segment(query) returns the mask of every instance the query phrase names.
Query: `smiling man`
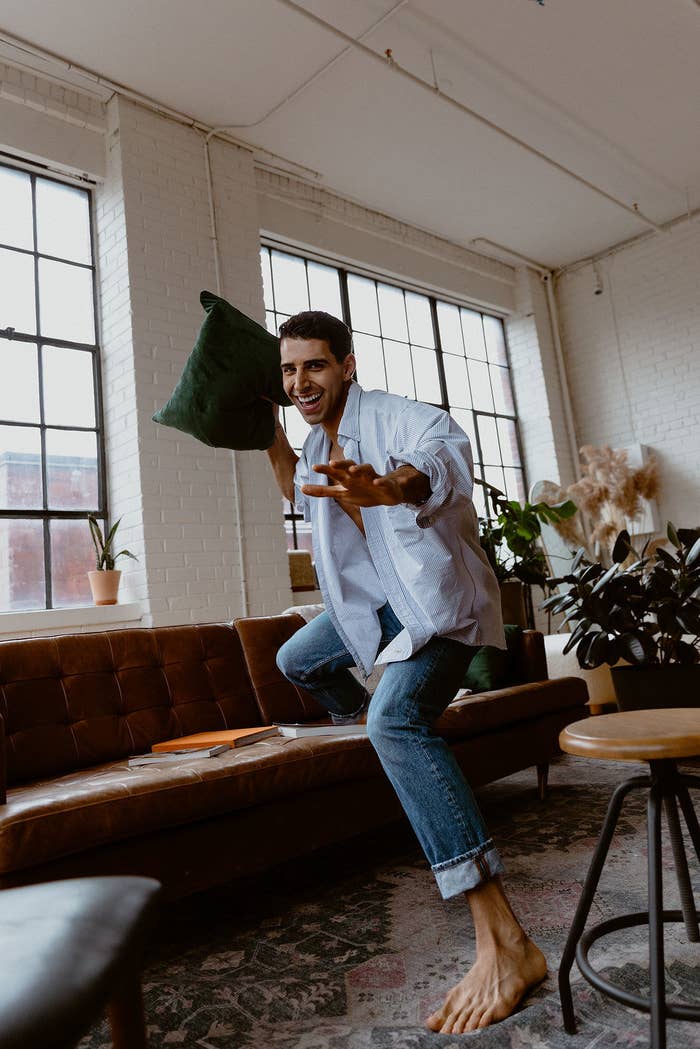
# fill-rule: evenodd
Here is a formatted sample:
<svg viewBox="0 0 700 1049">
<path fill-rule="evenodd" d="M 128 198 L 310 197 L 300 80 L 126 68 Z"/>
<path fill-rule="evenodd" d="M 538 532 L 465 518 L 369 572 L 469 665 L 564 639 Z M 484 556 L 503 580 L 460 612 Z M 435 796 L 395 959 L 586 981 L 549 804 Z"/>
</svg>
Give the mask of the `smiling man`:
<svg viewBox="0 0 700 1049">
<path fill-rule="evenodd" d="M 298 459 L 278 422 L 274 444 L 268 452 L 281 491 L 311 523 L 316 565 L 326 610 L 299 631 L 279 650 L 278 665 L 289 680 L 314 694 L 338 724 L 367 718 L 367 733 L 422 846 L 444 898 L 465 893 L 473 915 L 477 947 L 475 964 L 426 1023 L 432 1030 L 455 1034 L 482 1028 L 509 1015 L 529 988 L 546 976 L 546 960 L 516 920 L 500 884 L 502 865 L 469 787 L 448 745 L 434 730 L 434 723 L 458 690 L 476 645 L 504 646 L 498 585 L 479 544 L 477 517 L 472 503 L 473 467 L 469 439 L 448 414 L 432 406 L 379 391 L 364 391 L 354 380 L 355 365 L 349 329 L 339 320 L 323 312 L 305 312 L 290 318 L 280 327 L 282 372 L 285 391 L 312 428 Z M 356 665 L 366 677 L 378 662 L 387 666 L 372 698 L 348 669 Z"/>
</svg>

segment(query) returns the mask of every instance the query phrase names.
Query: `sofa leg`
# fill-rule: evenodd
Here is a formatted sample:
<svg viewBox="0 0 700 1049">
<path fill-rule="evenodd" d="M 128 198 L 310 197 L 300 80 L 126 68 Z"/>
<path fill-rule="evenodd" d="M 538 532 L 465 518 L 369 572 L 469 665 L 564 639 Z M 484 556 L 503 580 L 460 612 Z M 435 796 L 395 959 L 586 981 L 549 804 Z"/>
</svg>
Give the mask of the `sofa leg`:
<svg viewBox="0 0 700 1049">
<path fill-rule="evenodd" d="M 538 796 L 540 801 L 545 801 L 547 794 L 548 777 L 549 769 L 549 762 L 548 762 L 537 765 Z"/>
<path fill-rule="evenodd" d="M 146 1029 L 140 975 L 138 971 L 131 974 L 124 983 L 116 990 L 107 1006 L 107 1013 L 111 1029 L 113 1049 L 146 1049 L 147 1045 Z"/>
</svg>

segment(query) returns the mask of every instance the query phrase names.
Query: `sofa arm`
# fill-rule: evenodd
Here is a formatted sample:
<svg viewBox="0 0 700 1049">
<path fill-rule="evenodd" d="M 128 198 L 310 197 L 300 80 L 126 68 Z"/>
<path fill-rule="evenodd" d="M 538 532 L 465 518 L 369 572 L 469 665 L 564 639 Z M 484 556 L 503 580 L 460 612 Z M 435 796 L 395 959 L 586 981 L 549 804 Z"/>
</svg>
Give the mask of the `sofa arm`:
<svg viewBox="0 0 700 1049">
<path fill-rule="evenodd" d="M 533 630 L 523 630 L 521 637 L 521 643 L 516 656 L 515 672 L 517 681 L 525 683 L 548 680 L 548 672 L 543 634 L 539 631 Z"/>
</svg>

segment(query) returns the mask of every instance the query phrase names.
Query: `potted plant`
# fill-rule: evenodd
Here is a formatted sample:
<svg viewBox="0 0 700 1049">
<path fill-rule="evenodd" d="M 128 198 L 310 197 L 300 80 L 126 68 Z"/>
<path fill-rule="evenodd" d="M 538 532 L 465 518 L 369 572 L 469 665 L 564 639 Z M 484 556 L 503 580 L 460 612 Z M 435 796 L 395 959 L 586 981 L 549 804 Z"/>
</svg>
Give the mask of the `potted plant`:
<svg viewBox="0 0 700 1049">
<path fill-rule="evenodd" d="M 95 605 L 105 605 L 116 604 L 121 575 L 121 571 L 115 569 L 115 563 L 119 557 L 125 556 L 137 560 L 131 552 L 125 549 L 114 554 L 113 550 L 116 533 L 121 521 L 121 517 L 104 536 L 95 515 L 89 514 L 88 521 L 92 538 L 96 553 L 96 569 L 87 573 Z"/>
<path fill-rule="evenodd" d="M 677 529 L 670 522 L 666 531 L 673 551 L 658 547 L 648 554 L 649 543 L 639 556 L 633 548 L 627 530 L 620 531 L 612 551 L 612 565 L 608 568 L 585 559 L 583 548 L 577 553 L 570 572 L 560 578 L 547 580 L 550 585 L 568 584 L 568 591 L 548 598 L 541 607 L 566 613 L 564 623 L 575 624 L 563 653 L 575 649 L 580 667 L 590 669 L 609 663 L 619 708 L 623 710 L 670 706 L 700 705 L 700 529 Z M 616 666 L 622 660 L 628 665 Z"/>
<path fill-rule="evenodd" d="M 554 505 L 543 502 L 534 504 L 527 502 L 521 505 L 517 500 L 509 500 L 504 493 L 485 481 L 477 481 L 485 488 L 494 516 L 480 519 L 480 542 L 500 584 L 504 621 L 525 626 L 533 626 L 529 587 L 533 585 L 545 586 L 547 582 L 548 568 L 544 553 L 539 544 L 542 522 L 557 523 L 576 514 L 577 506 L 569 499 Z"/>
</svg>

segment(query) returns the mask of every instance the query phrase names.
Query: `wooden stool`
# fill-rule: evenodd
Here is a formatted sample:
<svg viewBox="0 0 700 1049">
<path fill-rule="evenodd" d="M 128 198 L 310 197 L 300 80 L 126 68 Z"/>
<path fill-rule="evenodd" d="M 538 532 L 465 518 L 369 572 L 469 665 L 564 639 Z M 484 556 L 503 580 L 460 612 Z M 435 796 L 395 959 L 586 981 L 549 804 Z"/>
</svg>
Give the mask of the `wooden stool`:
<svg viewBox="0 0 700 1049">
<path fill-rule="evenodd" d="M 665 998 L 663 922 L 684 922 L 689 942 L 699 942 L 700 935 L 676 801 L 680 804 L 697 856 L 700 861 L 700 828 L 687 788 L 700 786 L 700 778 L 679 773 L 675 761 L 700 754 L 700 709 L 683 708 L 624 712 L 589 718 L 569 725 L 560 735 L 561 749 L 573 755 L 603 759 L 649 762 L 651 775 L 633 777 L 620 784 L 612 795 L 559 968 L 559 987 L 565 1030 L 572 1035 L 576 1028 L 569 974 L 575 959 L 585 979 L 603 993 L 628 1006 L 651 1014 L 650 1029 L 652 1049 L 666 1049 L 666 1018 L 700 1021 L 700 1007 L 687 1004 L 668 1004 Z M 620 916 L 598 924 L 583 932 L 625 796 L 632 790 L 649 787 L 647 828 L 648 838 L 648 911 Z M 604 979 L 590 964 L 587 954 L 595 941 L 615 930 L 649 924 L 650 998 L 631 993 Z M 661 807 L 666 811 L 682 907 L 682 911 L 664 911 L 661 858 Z"/>
<path fill-rule="evenodd" d="M 0 984 L 0 1046 L 4 1049 L 73 1049 L 107 1005 L 114 1049 L 146 1049 L 146 1032 L 140 984 L 141 954 L 152 923 L 155 902 L 160 890 L 160 883 L 150 878 L 124 876 L 74 879 L 7 889 L 0 891 L 0 951 L 3 961 L 3 978 Z"/>
</svg>

